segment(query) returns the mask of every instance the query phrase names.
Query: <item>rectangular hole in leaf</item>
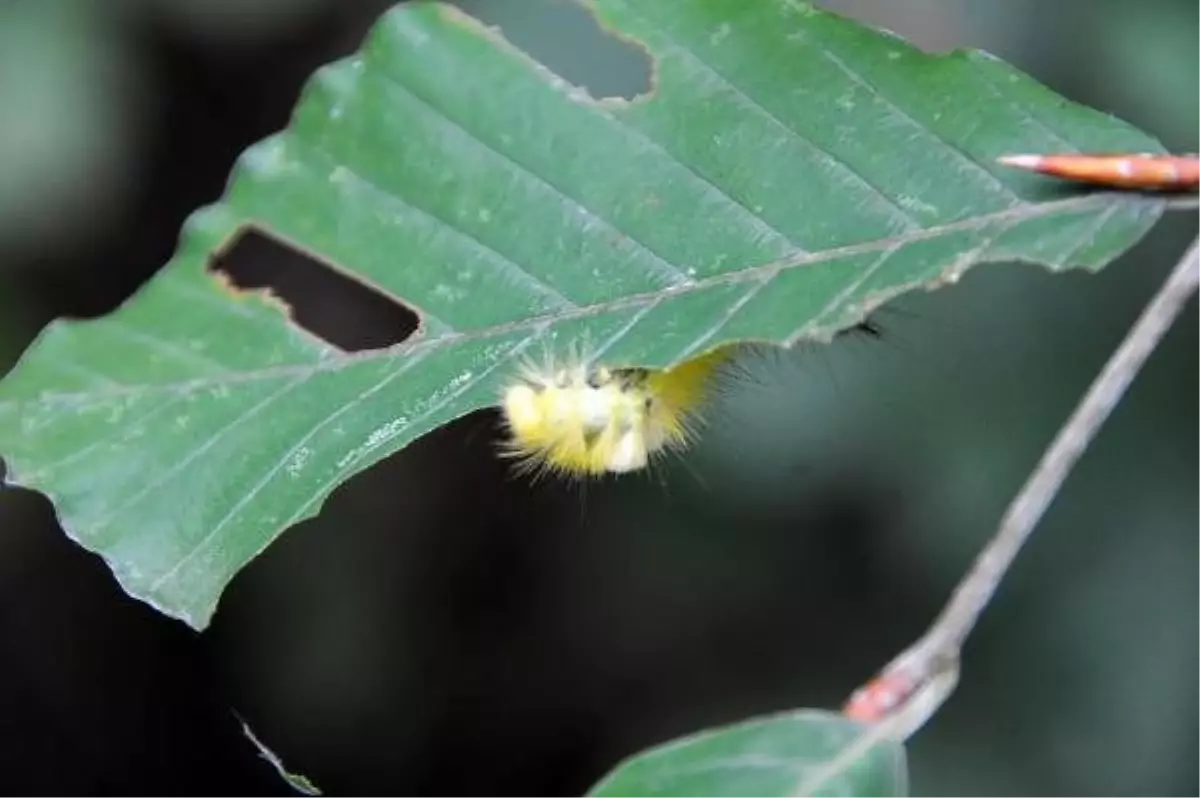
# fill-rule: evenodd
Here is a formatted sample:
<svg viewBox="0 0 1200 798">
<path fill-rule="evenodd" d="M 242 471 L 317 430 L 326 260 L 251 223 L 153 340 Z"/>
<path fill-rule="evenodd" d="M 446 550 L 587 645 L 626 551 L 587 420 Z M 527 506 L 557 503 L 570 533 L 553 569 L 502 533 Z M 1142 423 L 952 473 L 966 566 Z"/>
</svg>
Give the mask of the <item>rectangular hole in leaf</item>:
<svg viewBox="0 0 1200 798">
<path fill-rule="evenodd" d="M 398 300 L 356 280 L 328 264 L 257 229 L 248 228 L 238 234 L 231 245 L 211 259 L 209 270 L 223 276 L 234 289 L 245 291 L 269 291 L 270 296 L 285 305 L 291 321 L 316 336 L 345 351 L 355 351 L 384 348 L 401 343 L 419 332 L 421 319 L 418 313 Z"/>
<path fill-rule="evenodd" d="M 499 27 L 507 40 L 563 79 L 586 90 L 591 97 L 632 99 L 652 91 L 652 66 L 650 56 L 642 46 L 601 27 L 595 16 L 581 4 L 551 0 L 525 0 L 519 3 L 494 3 L 481 0 L 459 0 L 458 4 L 462 10 L 486 24 Z"/>
</svg>

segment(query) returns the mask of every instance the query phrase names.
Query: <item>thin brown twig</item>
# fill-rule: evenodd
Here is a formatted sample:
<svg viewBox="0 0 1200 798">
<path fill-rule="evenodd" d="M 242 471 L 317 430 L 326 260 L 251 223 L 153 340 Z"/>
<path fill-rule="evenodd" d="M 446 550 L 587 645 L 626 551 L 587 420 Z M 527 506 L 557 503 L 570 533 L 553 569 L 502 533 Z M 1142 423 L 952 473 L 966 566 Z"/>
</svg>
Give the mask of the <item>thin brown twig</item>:
<svg viewBox="0 0 1200 798">
<path fill-rule="evenodd" d="M 960 649 L 996 592 L 1002 580 L 1079 459 L 1174 321 L 1200 285 L 1200 237 L 1194 240 L 1106 364 L 1007 509 L 993 537 L 956 588 L 943 611 L 920 639 L 897 656 L 851 699 L 852 703 L 874 687 L 887 692 L 880 699 L 885 710 L 860 741 L 865 744 L 851 747 L 856 755 L 836 757 L 837 767 L 822 768 L 819 776 L 805 780 L 794 794 L 807 796 L 844 770 L 883 737 L 901 741 L 916 731 L 948 698 L 957 683 Z"/>
<path fill-rule="evenodd" d="M 1073 467 L 1113 410 L 1160 341 L 1200 285 L 1200 240 L 1199 236 L 1190 246 L 1093 383 L 1006 511 L 993 538 L 980 554 L 943 611 L 925 636 L 936 648 L 960 647 L 982 612 L 990 602 L 1004 575 L 1059 491 Z"/>
</svg>

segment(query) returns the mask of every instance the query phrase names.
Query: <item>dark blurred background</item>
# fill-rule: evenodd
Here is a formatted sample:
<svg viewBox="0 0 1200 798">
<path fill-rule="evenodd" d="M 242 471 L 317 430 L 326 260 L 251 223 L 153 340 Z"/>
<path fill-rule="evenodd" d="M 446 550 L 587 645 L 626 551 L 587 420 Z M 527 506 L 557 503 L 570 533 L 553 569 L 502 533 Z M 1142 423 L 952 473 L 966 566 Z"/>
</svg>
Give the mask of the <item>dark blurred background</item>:
<svg viewBox="0 0 1200 798">
<path fill-rule="evenodd" d="M 334 794 L 579 794 L 621 757 L 684 732 L 788 707 L 831 707 L 926 626 L 1049 440 L 1196 229 L 1194 214 L 1177 214 L 1103 274 L 1055 276 L 1031 266 L 983 266 L 954 288 L 908 297 L 880 315 L 884 340 L 849 339 L 752 363 L 757 376 L 723 399 L 703 444 L 664 475 L 578 487 L 515 480 L 493 455 L 495 417 L 482 413 L 438 432 L 341 487 L 318 518 L 295 527 L 233 582 L 209 631 L 200 636 L 120 593 L 101 561 L 64 538 L 45 499 L 22 491 L 0 491 L 0 773 L 12 794 L 282 793 L 287 790 L 241 734 L 235 709 L 288 764 Z M 1069 482 L 968 647 L 959 693 L 911 745 L 912 784 L 918 794 L 1198 794 L 1197 314 L 1194 304 L 1151 361 Z M 386 3 L 336 0 L 8 0 L 0 4 L 0 374 L 53 317 L 103 315 L 129 296 L 168 259 L 186 213 L 216 198 L 239 151 L 284 124 L 304 80 L 317 66 L 352 51 Z M 1196 1 L 841 0 L 824 4 L 936 50 L 976 45 L 1004 57 L 1067 96 L 1123 116 L 1181 152 L 1199 148 Z M 630 93 L 645 84 L 645 67 L 571 6 L 550 0 L 480 0 L 466 5 L 567 77 L 600 93 Z"/>
</svg>

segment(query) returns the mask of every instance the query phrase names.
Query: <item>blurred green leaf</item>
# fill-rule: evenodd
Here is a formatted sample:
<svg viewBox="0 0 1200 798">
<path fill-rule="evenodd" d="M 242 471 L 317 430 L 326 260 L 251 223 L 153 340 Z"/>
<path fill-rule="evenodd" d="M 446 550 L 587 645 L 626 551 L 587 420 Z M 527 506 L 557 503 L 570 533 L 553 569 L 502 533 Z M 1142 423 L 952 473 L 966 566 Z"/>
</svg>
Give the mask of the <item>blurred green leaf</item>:
<svg viewBox="0 0 1200 798">
<path fill-rule="evenodd" d="M 907 771 L 904 750 L 900 743 L 879 742 L 841 769 L 825 774 L 825 769 L 863 734 L 863 727 L 835 714 L 816 711 L 802 711 L 768 718 L 756 719 L 686 737 L 643 752 L 620 764 L 588 793 L 594 796 L 782 796 L 793 795 L 894 796 L 907 794 Z"/>
<path fill-rule="evenodd" d="M 339 484 L 443 423 L 491 404 L 520 354 L 584 339 L 613 363 L 662 367 L 731 341 L 827 339 L 897 294 L 952 282 L 976 262 L 1021 259 L 1057 269 L 1101 267 L 1136 241 L 1161 214 L 1160 201 L 1126 195 L 1082 194 L 992 163 L 1003 152 L 1073 148 L 1159 150 L 1157 143 L 1118 120 L 1068 102 L 989 55 L 969 51 L 933 58 L 899 40 L 792 0 L 758 3 L 710 0 L 656 4 L 606 0 L 595 5 L 606 23 L 645 44 L 655 63 L 655 91 L 634 101 L 596 100 L 558 79 L 473 20 L 448 6 L 411 2 L 384 16 L 360 53 L 317 72 L 287 129 L 244 153 L 222 201 L 193 215 L 174 259 L 137 297 L 105 319 L 53 323 L 0 386 L 0 446 L 11 482 L 49 495 L 68 534 L 105 558 L 126 591 L 199 628 L 207 625 L 224 585 L 285 529 L 315 512 Z M 229 293 L 205 266 L 249 225 L 265 229 L 420 310 L 421 334 L 389 350 L 347 355 L 302 331 L 269 299 Z"/>
<path fill-rule="evenodd" d="M 0 158 L 0 253 L 0 272 L 25 261 L 13 253 L 36 252 L 39 261 L 62 242 L 105 229 L 128 197 L 129 160 L 136 148 L 142 89 L 128 53 L 121 46 L 110 21 L 90 3 L 29 1 L 0 3 Z"/>
</svg>

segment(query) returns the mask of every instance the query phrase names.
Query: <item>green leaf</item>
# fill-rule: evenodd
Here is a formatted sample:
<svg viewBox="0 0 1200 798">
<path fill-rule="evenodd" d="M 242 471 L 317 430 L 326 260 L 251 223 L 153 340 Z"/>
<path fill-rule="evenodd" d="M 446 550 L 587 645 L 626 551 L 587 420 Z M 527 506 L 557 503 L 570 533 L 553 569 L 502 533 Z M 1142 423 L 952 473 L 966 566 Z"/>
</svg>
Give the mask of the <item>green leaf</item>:
<svg viewBox="0 0 1200 798">
<path fill-rule="evenodd" d="M 864 734 L 864 727 L 837 715 L 809 710 L 753 720 L 692 735 L 649 750 L 622 762 L 588 793 L 594 796 L 782 796 L 793 795 L 894 796 L 907 794 L 907 768 L 903 745 L 881 740 L 841 768 L 830 771 L 829 766 Z"/>
<path fill-rule="evenodd" d="M 731 341 L 825 340 L 897 294 L 949 283 L 979 261 L 1026 260 L 1057 269 L 1102 267 L 1143 235 L 1162 212 L 1161 201 L 1122 194 L 1082 194 L 992 162 L 1012 151 L 1160 149 L 1157 143 L 1116 119 L 1068 102 L 991 56 L 973 51 L 930 57 L 902 41 L 793 0 L 680 0 L 668 3 L 598 0 L 602 21 L 646 47 L 656 73 L 652 94 L 632 101 L 595 100 L 560 80 L 489 30 L 448 6 L 416 2 L 397 7 L 378 23 L 361 52 L 316 73 L 286 130 L 246 151 L 221 201 L 192 215 L 172 261 L 132 300 L 107 318 L 52 323 L 0 385 L 0 446 L 11 482 L 49 495 L 69 536 L 104 557 L 127 592 L 200 629 L 207 624 L 226 583 L 286 528 L 316 513 L 336 486 L 440 425 L 493 402 L 519 354 L 587 340 L 612 364 L 665 366 Z M 258 295 L 232 295 L 205 266 L 251 225 L 285 240 L 420 311 L 420 333 L 396 348 L 348 355 L 298 329 L 276 303 Z"/>
</svg>

